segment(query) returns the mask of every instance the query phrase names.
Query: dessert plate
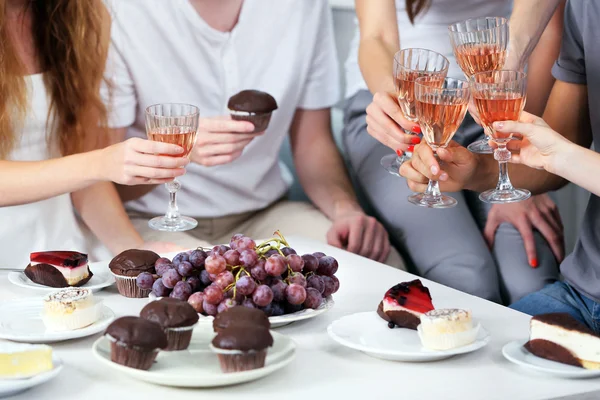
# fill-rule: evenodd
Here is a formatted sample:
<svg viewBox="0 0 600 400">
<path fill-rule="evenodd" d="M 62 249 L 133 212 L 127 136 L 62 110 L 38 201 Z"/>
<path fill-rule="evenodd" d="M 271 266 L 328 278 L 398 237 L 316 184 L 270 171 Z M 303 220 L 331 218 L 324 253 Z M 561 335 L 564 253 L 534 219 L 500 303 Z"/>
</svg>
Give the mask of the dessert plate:
<svg viewBox="0 0 600 400">
<path fill-rule="evenodd" d="M 89 326 L 77 330 L 56 332 L 47 331 L 41 317 L 43 308 L 43 303 L 41 299 L 23 299 L 0 303 L 0 339 L 4 339 L 18 342 L 35 343 L 49 343 L 62 341 L 89 336 L 102 331 L 111 323 L 115 316 L 112 310 L 106 306 L 102 304 L 99 320 Z"/>
<path fill-rule="evenodd" d="M 519 340 L 510 342 L 503 347 L 502 352 L 506 359 L 524 368 L 535 371 L 563 378 L 589 378 L 600 377 L 600 370 L 589 370 L 548 360 L 543 358 L 538 357 L 528 351 L 524 346 L 527 340 Z"/>
<path fill-rule="evenodd" d="M 44 383 L 54 378 L 59 374 L 63 367 L 62 361 L 55 355 L 53 355 L 53 362 L 54 368 L 47 372 L 25 379 L 0 379 L 0 398 L 11 396 Z"/>
<path fill-rule="evenodd" d="M 98 291 L 113 284 L 115 280 L 113 276 L 107 270 L 103 270 L 96 272 L 91 268 L 94 264 L 90 264 L 90 268 L 94 274 L 90 280 L 85 284 L 81 286 L 94 292 Z M 8 280 L 14 285 L 33 290 L 49 292 L 59 290 L 60 288 L 49 287 L 35 283 L 28 278 L 23 272 L 13 272 L 8 273 Z"/>
<path fill-rule="evenodd" d="M 209 350 L 209 345 L 215 334 L 211 330 L 200 328 L 194 330 L 193 336 L 188 350 L 169 352 L 161 351 L 151 369 L 147 371 L 131 368 L 112 362 L 110 352 L 110 342 L 104 336 L 95 342 L 92 349 L 93 354 L 100 362 L 113 369 L 115 373 L 124 374 L 136 379 L 159 385 L 179 387 L 219 387 L 233 385 L 252 381 L 266 376 L 284 367 L 294 359 L 296 346 L 293 340 L 283 335 L 271 331 L 274 341 L 273 347 L 269 348 L 265 364 L 263 368 L 243 372 L 225 373 L 221 371 L 217 355 Z"/>
<path fill-rule="evenodd" d="M 285 326 L 295 322 L 312 318 L 322 314 L 332 308 L 336 304 L 330 295 L 321 305 L 318 309 L 305 309 L 298 312 L 280 316 L 268 317 L 272 328 L 276 328 Z M 215 317 L 200 315 L 199 324 L 210 324 L 212 327 L 212 322 Z M 149 299 L 152 301 L 160 299 L 150 292 Z"/>
<path fill-rule="evenodd" d="M 481 348 L 489 343 L 490 336 L 482 327 L 475 342 L 467 346 L 445 351 L 436 351 L 423 348 L 420 340 L 416 331 L 402 328 L 389 329 L 387 323 L 383 320 L 374 311 L 354 314 L 343 317 L 329 325 L 328 332 L 332 339 L 344 346 L 363 352 L 368 355 L 377 358 L 394 361 L 419 362 L 435 361 L 445 359 L 457 355 L 472 352 Z"/>
</svg>

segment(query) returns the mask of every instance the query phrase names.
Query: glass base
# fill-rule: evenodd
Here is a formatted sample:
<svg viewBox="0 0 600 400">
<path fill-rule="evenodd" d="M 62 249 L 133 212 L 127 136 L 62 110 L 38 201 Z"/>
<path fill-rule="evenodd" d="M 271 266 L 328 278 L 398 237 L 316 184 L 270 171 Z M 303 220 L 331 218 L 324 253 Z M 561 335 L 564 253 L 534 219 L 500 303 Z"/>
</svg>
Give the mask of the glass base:
<svg viewBox="0 0 600 400">
<path fill-rule="evenodd" d="M 467 149 L 474 153 L 479 154 L 492 154 L 494 153 L 494 149 L 490 146 L 487 140 L 488 139 L 483 139 L 476 141 L 467 146 Z"/>
<path fill-rule="evenodd" d="M 484 202 L 488 203 L 497 204 L 501 204 L 518 202 L 526 200 L 531 197 L 531 192 L 525 189 L 499 190 L 495 189 L 491 189 L 484 192 L 479 195 L 479 199 Z"/>
<path fill-rule="evenodd" d="M 380 162 L 384 169 L 393 175 L 400 177 L 399 171 L 400 167 L 403 163 L 411 158 L 412 154 L 407 152 L 401 157 L 394 154 L 387 155 L 383 157 Z"/>
<path fill-rule="evenodd" d="M 189 217 L 181 216 L 178 218 L 167 218 L 165 215 L 160 217 L 156 217 L 150 220 L 148 224 L 151 228 L 155 230 L 162 231 L 177 232 L 190 230 L 196 227 L 199 223 L 194 219 Z"/>
<path fill-rule="evenodd" d="M 408 201 L 413 204 L 424 207 L 431 208 L 452 208 L 458 204 L 457 200 L 452 197 L 445 195 L 438 196 L 434 196 L 424 193 L 418 193 L 408 197 Z"/>
</svg>

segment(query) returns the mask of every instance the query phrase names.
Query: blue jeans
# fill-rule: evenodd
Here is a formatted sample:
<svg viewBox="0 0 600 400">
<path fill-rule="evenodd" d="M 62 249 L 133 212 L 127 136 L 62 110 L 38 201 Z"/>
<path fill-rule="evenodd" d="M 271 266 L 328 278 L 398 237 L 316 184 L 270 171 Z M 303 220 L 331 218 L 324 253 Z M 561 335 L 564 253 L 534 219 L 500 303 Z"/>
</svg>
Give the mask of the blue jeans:
<svg viewBox="0 0 600 400">
<path fill-rule="evenodd" d="M 510 308 L 517 310 L 530 315 L 535 315 L 561 312 L 569 314 L 582 323 L 586 325 L 596 333 L 600 335 L 600 303 L 588 298 L 580 293 L 568 283 L 559 281 L 553 284 L 548 285 L 543 289 L 539 291 L 528 295 L 511 305 Z"/>
</svg>

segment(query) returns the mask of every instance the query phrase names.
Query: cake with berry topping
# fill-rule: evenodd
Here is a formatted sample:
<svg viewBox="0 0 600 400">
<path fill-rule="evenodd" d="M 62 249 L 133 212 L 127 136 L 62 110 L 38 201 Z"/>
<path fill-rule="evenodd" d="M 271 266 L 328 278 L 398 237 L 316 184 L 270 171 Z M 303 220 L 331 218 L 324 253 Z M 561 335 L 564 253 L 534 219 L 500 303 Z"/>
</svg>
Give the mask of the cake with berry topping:
<svg viewBox="0 0 600 400">
<path fill-rule="evenodd" d="M 46 252 L 35 252 L 30 254 L 30 263 L 24 270 L 25 275 L 33 282 L 46 286 L 59 288 L 71 286 L 79 286 L 83 285 L 89 281 L 93 275 L 88 266 L 88 255 L 73 251 L 48 251 Z"/>
<path fill-rule="evenodd" d="M 388 290 L 378 308 L 378 315 L 388 322 L 389 327 L 392 328 L 396 326 L 416 330 L 420 322 L 421 315 L 434 309 L 431 296 L 429 291 L 418 279 L 408 282 L 399 283 Z"/>
</svg>

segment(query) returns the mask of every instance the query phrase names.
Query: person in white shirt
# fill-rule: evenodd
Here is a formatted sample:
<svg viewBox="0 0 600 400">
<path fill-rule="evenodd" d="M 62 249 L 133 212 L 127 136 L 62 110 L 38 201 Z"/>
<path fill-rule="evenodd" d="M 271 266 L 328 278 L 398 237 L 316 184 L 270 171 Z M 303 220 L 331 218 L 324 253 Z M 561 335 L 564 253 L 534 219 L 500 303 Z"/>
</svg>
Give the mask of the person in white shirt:
<svg viewBox="0 0 600 400">
<path fill-rule="evenodd" d="M 365 214 L 358 203 L 330 130 L 330 109 L 339 98 L 336 52 L 329 6 L 326 0 L 172 0 L 122 0 L 111 3 L 113 50 L 108 64 L 114 87 L 111 124 L 117 138 L 145 137 L 144 109 L 151 104 L 175 102 L 193 104 L 200 108 L 201 120 L 197 141 L 178 196 L 180 213 L 199 220 L 198 228 L 184 232 L 163 232 L 150 230 L 147 219 L 164 213 L 168 194 L 163 186 L 120 190 L 134 224 L 145 239 L 166 239 L 185 246 L 228 242 L 232 234 L 239 232 L 257 238 L 270 237 L 277 228 L 285 235 L 300 235 L 321 240 L 375 260 L 384 261 L 389 258 L 390 246 L 387 232 L 379 222 Z M 231 96 L 245 89 L 261 90 L 272 95 L 279 104 L 266 131 L 254 134 L 252 124 L 228 118 L 227 102 Z M 309 204 L 283 200 L 291 184 L 289 171 L 279 161 L 280 146 L 288 132 L 300 182 L 316 208 Z M 400 257 L 395 253 L 395 259 L 387 262 L 400 267 Z"/>
</svg>

